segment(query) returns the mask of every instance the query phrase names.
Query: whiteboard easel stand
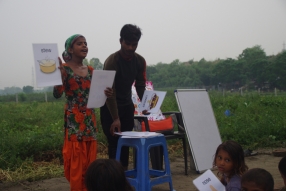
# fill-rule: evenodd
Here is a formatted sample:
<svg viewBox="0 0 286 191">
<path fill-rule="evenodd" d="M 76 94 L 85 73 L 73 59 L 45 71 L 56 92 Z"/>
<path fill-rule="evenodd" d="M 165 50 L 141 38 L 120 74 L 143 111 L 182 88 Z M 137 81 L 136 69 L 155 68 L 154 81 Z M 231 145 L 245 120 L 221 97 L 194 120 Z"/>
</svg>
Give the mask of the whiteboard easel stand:
<svg viewBox="0 0 286 191">
<path fill-rule="evenodd" d="M 197 173 L 201 173 L 201 172 L 206 170 L 212 168 L 213 158 L 218 145 L 222 142 L 213 111 L 209 97 L 208 92 L 204 89 L 178 89 L 174 91 L 178 106 L 179 109 L 182 115 L 182 119 L 184 124 L 186 133 L 188 140 L 194 165 Z"/>
</svg>

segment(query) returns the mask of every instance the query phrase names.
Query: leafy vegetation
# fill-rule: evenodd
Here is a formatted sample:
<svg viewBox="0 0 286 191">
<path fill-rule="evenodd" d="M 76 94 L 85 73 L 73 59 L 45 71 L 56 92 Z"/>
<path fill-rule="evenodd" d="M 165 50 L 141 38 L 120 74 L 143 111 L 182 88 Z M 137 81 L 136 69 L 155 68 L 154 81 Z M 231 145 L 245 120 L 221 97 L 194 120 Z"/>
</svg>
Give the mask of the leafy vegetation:
<svg viewBox="0 0 286 191">
<path fill-rule="evenodd" d="M 266 91 L 276 88 L 280 90 L 286 90 L 286 51 L 268 57 L 260 46 L 246 48 L 236 59 L 228 58 L 208 61 L 203 58 L 198 61 L 191 60 L 183 62 L 177 59 L 168 64 L 162 63 L 147 67 L 147 79 L 153 82 L 155 89 L 167 91 L 167 95 L 161 108 L 162 111 L 178 111 L 173 89 L 183 88 L 202 87 L 211 90 L 230 90 L 234 93 L 223 91 L 209 91 L 210 98 L 220 133 L 222 141 L 231 139 L 237 141 L 245 148 L 252 149 L 266 147 L 285 147 L 286 127 L 286 95 L 282 92 L 281 96 L 267 95 L 260 95 L 256 92 L 240 95 L 234 90 L 257 90 Z M 47 87 L 40 91 L 35 91 L 33 86 L 24 86 L 23 88 L 15 87 L 7 87 L 0 91 L 0 129 L 1 133 L 0 144 L 0 182 L 5 179 L 9 181 L 20 180 L 35 180 L 63 175 L 61 150 L 63 143 L 63 106 L 64 97 L 56 100 L 51 93 L 53 87 Z M 99 110 L 96 109 L 97 124 L 98 128 L 99 156 L 106 155 L 106 146 L 107 142 L 101 128 Z M 90 60 L 84 60 L 85 64 L 90 65 L 97 69 L 102 69 L 103 65 L 97 57 Z M 173 140 L 170 143 L 171 152 L 175 152 L 182 156 L 181 143 Z"/>
<path fill-rule="evenodd" d="M 0 151 L 0 169 L 8 169 L 12 170 L 21 167 L 24 161 L 51 161 L 56 158 L 62 160 L 61 150 L 63 142 L 63 104 L 62 100 L 57 102 L 43 102 L 3 103 L 0 104 L 0 128 L 1 134 Z M 228 140 L 230 139 L 238 141 L 243 147 L 252 149 L 264 147 L 268 147 L 285 146 L 286 128 L 285 110 L 286 106 L 286 96 L 263 96 L 256 93 L 250 93 L 243 96 L 235 93 L 227 93 L 223 97 L 221 92 L 211 91 L 209 93 L 222 140 Z M 166 97 L 161 108 L 162 111 L 177 111 L 178 109 L 173 91 L 169 89 Z M 99 119 L 99 110 L 96 109 L 98 131 L 98 140 L 101 146 L 107 144 L 105 137 L 101 129 L 101 125 Z M 224 114 L 229 109 L 229 115 Z"/>
<path fill-rule="evenodd" d="M 55 151 L 54 153 L 57 157 L 61 157 L 61 149 L 63 137 L 63 121 L 62 117 L 63 103 L 45 103 L 34 102 L 30 103 L 19 104 L 13 103 L 5 103 L 0 105 L 1 112 L 0 115 L 1 122 L 0 123 L 1 138 L 0 151 L 0 168 L 4 169 L 9 168 L 15 168 L 20 166 L 24 160 L 28 159 L 33 160 L 39 160 L 41 156 L 48 152 Z"/>
<path fill-rule="evenodd" d="M 285 146 L 286 128 L 285 110 L 286 104 L 286 96 L 263 96 L 256 94 L 249 94 L 242 97 L 239 95 L 227 96 L 223 98 L 211 94 L 212 104 L 219 129 L 221 136 L 223 140 L 235 140 L 245 147 L 253 149 L 260 147 L 264 147 Z M 225 115 L 226 110 L 230 111 L 230 116 Z"/>
</svg>

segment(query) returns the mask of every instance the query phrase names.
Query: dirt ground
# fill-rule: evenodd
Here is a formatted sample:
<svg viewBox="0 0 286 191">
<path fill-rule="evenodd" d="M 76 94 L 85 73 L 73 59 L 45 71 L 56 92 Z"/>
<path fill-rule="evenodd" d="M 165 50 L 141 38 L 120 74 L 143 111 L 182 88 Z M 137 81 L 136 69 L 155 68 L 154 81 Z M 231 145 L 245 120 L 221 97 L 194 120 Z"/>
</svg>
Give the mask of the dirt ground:
<svg viewBox="0 0 286 191">
<path fill-rule="evenodd" d="M 0 183 L 0 190 L 3 191 L 69 191 L 69 184 L 63 176 L 62 178 L 56 178 L 39 181 L 33 182 L 25 182 L 13 184 L 9 183 Z M 246 162 L 250 169 L 256 167 L 263 168 L 270 172 L 273 176 L 275 183 L 275 190 L 277 190 L 283 186 L 283 181 L 279 173 L 278 168 L 278 164 L 281 158 L 282 157 L 277 157 L 272 155 L 272 150 L 263 150 L 257 151 L 258 155 L 246 157 Z M 173 186 L 176 191 L 196 191 L 197 189 L 193 186 L 192 180 L 199 176 L 196 171 L 189 168 L 188 175 L 184 175 L 184 162 L 183 158 L 176 158 L 170 157 L 170 160 L 172 175 Z M 152 191 L 165 191 L 170 189 L 167 183 L 159 185 L 152 188 Z M 189 167 L 191 162 L 188 163 Z M 215 173 L 217 171 L 212 171 Z"/>
</svg>

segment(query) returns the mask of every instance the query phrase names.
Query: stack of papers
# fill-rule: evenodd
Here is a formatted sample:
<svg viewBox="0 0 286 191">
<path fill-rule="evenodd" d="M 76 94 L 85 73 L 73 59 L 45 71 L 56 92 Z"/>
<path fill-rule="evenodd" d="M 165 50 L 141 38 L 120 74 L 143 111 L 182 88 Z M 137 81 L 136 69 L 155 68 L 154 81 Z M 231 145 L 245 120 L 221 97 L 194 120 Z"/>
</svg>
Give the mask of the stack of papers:
<svg viewBox="0 0 286 191">
<path fill-rule="evenodd" d="M 123 138 L 141 138 L 152 137 L 162 135 L 161 133 L 151 132 L 144 132 L 128 131 L 124 131 L 126 132 L 117 133 L 117 131 L 115 134 L 123 136 L 121 137 Z"/>
</svg>

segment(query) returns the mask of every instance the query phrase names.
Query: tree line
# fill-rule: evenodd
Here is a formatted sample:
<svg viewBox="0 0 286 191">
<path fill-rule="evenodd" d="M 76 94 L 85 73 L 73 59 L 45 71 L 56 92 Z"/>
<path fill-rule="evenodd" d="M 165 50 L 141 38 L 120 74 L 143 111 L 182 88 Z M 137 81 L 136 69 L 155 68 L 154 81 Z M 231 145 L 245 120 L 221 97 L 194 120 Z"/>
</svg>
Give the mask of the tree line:
<svg viewBox="0 0 286 191">
<path fill-rule="evenodd" d="M 276 88 L 282 90 L 286 90 L 286 51 L 282 51 L 276 55 L 267 56 L 265 52 L 260 46 L 256 45 L 256 46 L 243 50 L 241 54 L 235 59 L 231 58 L 221 59 L 217 59 L 213 61 L 208 61 L 203 58 L 198 61 L 190 60 L 186 62 L 182 62 L 177 59 L 168 64 L 164 63 L 159 63 L 153 66 L 147 66 L 147 78 L 152 81 L 155 87 L 216 87 L 228 89 L 237 89 L 241 88 L 250 89 L 258 89 L 263 90 Z"/>
<path fill-rule="evenodd" d="M 217 59 L 212 61 L 208 61 L 203 58 L 198 61 L 190 60 L 182 63 L 178 58 L 170 63 L 164 63 L 160 62 L 155 65 L 147 66 L 146 71 L 148 80 L 153 82 L 155 88 L 178 87 L 184 87 L 188 88 L 197 87 L 211 87 L 238 90 L 239 88 L 267 90 L 276 88 L 282 90 L 286 90 L 286 50 L 282 51 L 276 55 L 267 56 L 264 50 L 258 45 L 244 49 L 240 55 L 236 58 Z M 29 85 L 22 88 L 18 87 L 7 87 L 3 89 L 0 89 L 0 95 L 6 94 L 25 93 L 31 93 L 35 92 L 32 86 Z M 103 65 L 98 58 L 93 58 L 89 60 L 85 58 L 84 64 L 92 66 L 95 69 L 99 70 L 103 69 Z M 52 91 L 52 87 L 45 87 L 44 89 L 36 91 Z"/>
</svg>

